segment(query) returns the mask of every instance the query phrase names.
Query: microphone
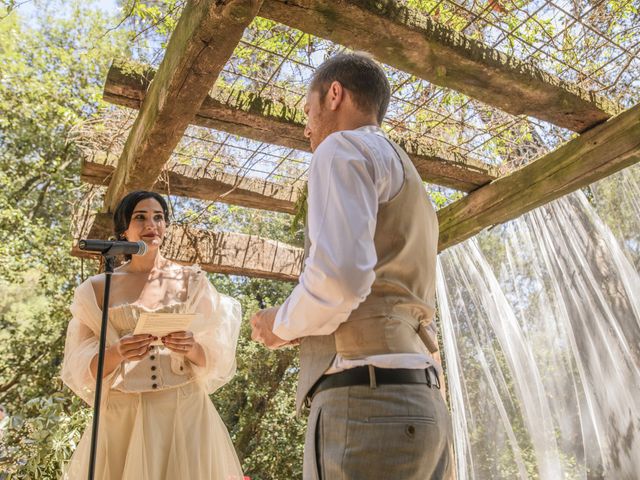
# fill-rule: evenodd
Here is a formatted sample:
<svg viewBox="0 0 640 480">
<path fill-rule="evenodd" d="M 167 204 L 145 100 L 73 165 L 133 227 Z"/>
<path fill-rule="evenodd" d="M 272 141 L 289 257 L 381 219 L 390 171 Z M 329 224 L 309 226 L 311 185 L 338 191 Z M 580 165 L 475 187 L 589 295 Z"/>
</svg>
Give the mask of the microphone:
<svg viewBox="0 0 640 480">
<path fill-rule="evenodd" d="M 109 241 L 93 239 L 81 239 L 78 244 L 80 250 L 98 252 L 104 256 L 129 255 L 144 255 L 147 251 L 147 244 L 143 241 L 134 242 L 122 241 Z"/>
</svg>

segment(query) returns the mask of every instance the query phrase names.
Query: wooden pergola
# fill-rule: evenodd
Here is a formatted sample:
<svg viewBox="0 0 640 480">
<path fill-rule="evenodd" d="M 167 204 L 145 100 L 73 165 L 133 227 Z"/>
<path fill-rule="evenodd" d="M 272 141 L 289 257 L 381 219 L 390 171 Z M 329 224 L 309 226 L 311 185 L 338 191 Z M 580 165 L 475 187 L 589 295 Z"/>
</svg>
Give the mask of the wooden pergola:
<svg viewBox="0 0 640 480">
<path fill-rule="evenodd" d="M 109 213 L 127 192 L 139 189 L 154 190 L 179 196 L 294 214 L 301 183 L 288 184 L 215 170 L 203 174 L 190 165 L 166 165 L 189 125 L 210 128 L 262 142 L 307 152 L 310 148 L 303 134 L 304 120 L 301 110 L 281 101 L 240 90 L 231 95 L 218 95 L 213 85 L 256 15 L 353 49 L 370 52 L 381 62 L 433 84 L 454 90 L 507 114 L 530 117 L 579 134 L 556 149 L 502 176 L 496 166 L 452 151 L 436 142 L 425 143 L 392 130 L 389 136 L 404 146 L 424 181 L 464 192 L 465 196 L 438 211 L 441 251 L 458 243 L 495 224 L 502 223 L 640 161 L 640 104 L 624 110 L 606 98 L 549 74 L 532 64 L 517 59 L 434 21 L 432 17 L 390 0 L 189 0 L 167 46 L 163 60 L 157 69 L 130 61 L 114 61 L 106 80 L 103 97 L 111 103 L 139 110 L 117 163 L 111 166 L 96 154 L 82 164 L 82 181 L 107 187 L 103 210 L 82 234 L 92 238 L 108 238 L 111 227 Z M 300 274 L 303 256 L 300 249 L 275 241 L 245 234 L 211 232 L 183 226 L 171 226 L 165 255 L 176 262 L 201 264 L 207 271 L 294 281 Z M 73 255 L 85 255 L 74 247 Z"/>
</svg>

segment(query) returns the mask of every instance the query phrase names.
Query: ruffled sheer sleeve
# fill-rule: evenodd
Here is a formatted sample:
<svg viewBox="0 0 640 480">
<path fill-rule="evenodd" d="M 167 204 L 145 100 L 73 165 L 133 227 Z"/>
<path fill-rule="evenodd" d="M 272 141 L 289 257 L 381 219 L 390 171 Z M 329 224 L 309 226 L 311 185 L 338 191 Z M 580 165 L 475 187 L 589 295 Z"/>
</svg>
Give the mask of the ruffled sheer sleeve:
<svg viewBox="0 0 640 480">
<path fill-rule="evenodd" d="M 90 368 L 91 361 L 98 351 L 99 343 L 99 333 L 101 318 L 101 312 L 95 302 L 95 297 L 90 280 L 87 280 L 76 289 L 71 307 L 72 318 L 68 326 L 66 338 L 64 356 L 61 373 L 61 378 L 66 385 L 89 405 L 93 405 L 96 379 L 92 374 Z M 113 378 L 118 372 L 118 368 L 103 380 L 103 388 L 108 388 Z M 108 330 L 107 337 L 107 346 L 111 343 L 113 332 Z"/>
<path fill-rule="evenodd" d="M 212 393 L 231 379 L 236 372 L 236 348 L 239 335 L 241 320 L 241 308 L 238 301 L 228 296 L 221 294 L 211 285 L 204 272 L 199 272 L 194 286 L 196 290 L 192 299 L 193 303 L 193 311 L 201 314 L 199 319 L 191 325 L 195 339 L 203 348 L 205 355 L 205 365 L 201 366 L 192 365 L 193 372 L 198 381 L 202 382 L 205 389 L 208 393 Z"/>
</svg>

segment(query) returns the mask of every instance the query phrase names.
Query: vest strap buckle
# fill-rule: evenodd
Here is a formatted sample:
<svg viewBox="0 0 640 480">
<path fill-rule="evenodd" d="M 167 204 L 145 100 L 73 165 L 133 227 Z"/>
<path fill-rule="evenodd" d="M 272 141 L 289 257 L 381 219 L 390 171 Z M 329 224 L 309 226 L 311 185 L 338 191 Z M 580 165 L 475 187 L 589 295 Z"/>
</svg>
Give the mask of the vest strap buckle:
<svg viewBox="0 0 640 480">
<path fill-rule="evenodd" d="M 369 364 L 368 366 L 369 374 L 369 385 L 371 389 L 376 389 L 377 387 L 377 383 L 375 369 L 373 365 Z"/>
</svg>

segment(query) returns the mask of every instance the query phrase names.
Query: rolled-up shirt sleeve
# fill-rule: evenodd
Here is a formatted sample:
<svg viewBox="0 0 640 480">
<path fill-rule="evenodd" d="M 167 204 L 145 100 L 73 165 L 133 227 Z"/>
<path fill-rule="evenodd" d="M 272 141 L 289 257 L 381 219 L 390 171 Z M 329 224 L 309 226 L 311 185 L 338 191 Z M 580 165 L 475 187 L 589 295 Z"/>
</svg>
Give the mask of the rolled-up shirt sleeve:
<svg viewBox="0 0 640 480">
<path fill-rule="evenodd" d="M 375 278 L 374 268 L 377 262 L 374 240 L 378 207 L 378 198 L 372 162 L 365 157 L 362 144 L 356 145 L 358 139 L 349 136 L 348 132 L 337 132 L 326 138 L 313 155 L 308 181 L 308 223 L 311 248 L 298 284 L 279 310 L 274 323 L 274 333 L 287 341 L 306 336 L 331 334 L 369 294 Z"/>
</svg>

